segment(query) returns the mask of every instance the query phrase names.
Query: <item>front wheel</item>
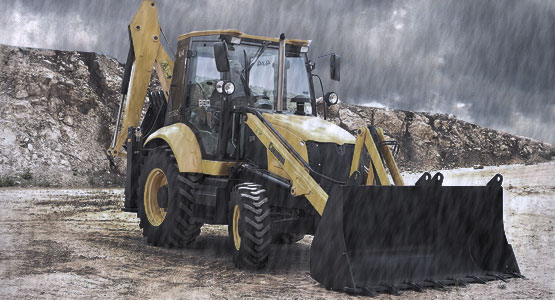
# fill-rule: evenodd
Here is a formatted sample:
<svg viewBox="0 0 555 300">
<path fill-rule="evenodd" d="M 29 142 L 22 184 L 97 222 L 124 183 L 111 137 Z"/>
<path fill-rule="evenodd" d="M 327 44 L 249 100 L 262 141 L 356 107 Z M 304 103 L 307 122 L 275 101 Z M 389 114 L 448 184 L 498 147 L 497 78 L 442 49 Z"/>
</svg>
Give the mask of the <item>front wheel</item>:
<svg viewBox="0 0 555 300">
<path fill-rule="evenodd" d="M 192 188 L 197 177 L 180 173 L 174 156 L 169 148 L 157 148 L 150 151 L 141 169 L 141 174 L 139 180 L 138 203 L 138 216 L 140 220 L 139 225 L 142 229 L 147 242 L 155 246 L 178 247 L 191 242 L 200 234 L 201 223 L 193 221 L 192 210 L 193 201 Z"/>
<path fill-rule="evenodd" d="M 258 269 L 264 267 L 267 261 L 272 239 L 270 213 L 270 209 L 266 192 L 261 185 L 253 183 L 243 183 L 237 185 L 232 192 L 229 210 L 228 225 L 229 238 L 233 248 L 233 261 L 238 268 L 245 268 Z"/>
</svg>

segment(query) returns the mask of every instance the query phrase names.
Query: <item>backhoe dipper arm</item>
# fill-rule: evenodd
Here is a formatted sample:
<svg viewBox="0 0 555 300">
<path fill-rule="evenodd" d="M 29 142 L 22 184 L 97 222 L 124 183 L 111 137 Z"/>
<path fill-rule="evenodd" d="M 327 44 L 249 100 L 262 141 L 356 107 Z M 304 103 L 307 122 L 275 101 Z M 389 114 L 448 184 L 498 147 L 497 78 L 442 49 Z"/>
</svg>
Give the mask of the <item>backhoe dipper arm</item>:
<svg viewBox="0 0 555 300">
<path fill-rule="evenodd" d="M 143 0 L 137 12 L 129 26 L 130 38 L 130 49 L 122 82 L 122 87 L 121 92 L 122 96 L 118 113 L 115 130 L 111 146 L 107 151 L 109 155 L 116 156 L 116 155 L 123 156 L 127 154 L 119 152 L 126 140 L 128 128 L 132 126 L 137 126 L 140 118 L 151 76 L 153 68 L 155 69 L 167 100 L 169 96 L 169 91 L 174 63 L 160 42 L 160 27 L 158 19 L 157 5 L 155 1 Z M 121 128 L 119 122 L 123 108 L 123 118 Z"/>
</svg>

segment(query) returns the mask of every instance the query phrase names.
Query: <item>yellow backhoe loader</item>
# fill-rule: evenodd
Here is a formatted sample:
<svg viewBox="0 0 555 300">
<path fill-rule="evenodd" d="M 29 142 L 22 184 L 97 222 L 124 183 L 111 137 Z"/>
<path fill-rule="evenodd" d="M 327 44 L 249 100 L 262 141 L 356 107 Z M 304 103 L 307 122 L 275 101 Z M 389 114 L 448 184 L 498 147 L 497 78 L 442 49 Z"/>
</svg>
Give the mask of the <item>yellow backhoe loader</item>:
<svg viewBox="0 0 555 300">
<path fill-rule="evenodd" d="M 506 240 L 503 223 L 501 175 L 497 175 L 485 186 L 442 186 L 443 175 L 426 173 L 412 186 L 405 186 L 390 149 L 391 141 L 386 140 L 382 129 L 371 126 L 362 128 L 354 135 L 318 116 L 312 73 L 316 64 L 308 59 L 310 41 L 249 35 L 236 30 L 195 31 L 179 36 L 174 62 L 161 43 L 156 1 L 144 0 L 129 27 L 130 47 L 121 89 L 122 97 L 112 144 L 108 150 L 109 155 L 127 157 L 124 211 L 137 213 L 143 233 L 148 243 L 155 246 L 180 247 L 192 242 L 199 235 L 202 224 L 227 224 L 235 266 L 242 268 L 261 268 L 266 264 L 271 243 L 294 243 L 307 234 L 314 236 L 310 252 L 310 275 L 327 288 L 370 295 L 382 292 L 396 293 L 404 289 L 442 288 L 446 286 L 521 277 L 513 250 Z M 332 53 L 329 57 L 331 81 L 340 79 L 340 57 Z M 147 93 L 153 68 L 160 80 L 161 90 Z M 335 104 L 338 98 L 334 92 L 323 93 L 324 107 Z M 141 123 L 141 114 L 148 96 L 149 105 Z"/>
</svg>

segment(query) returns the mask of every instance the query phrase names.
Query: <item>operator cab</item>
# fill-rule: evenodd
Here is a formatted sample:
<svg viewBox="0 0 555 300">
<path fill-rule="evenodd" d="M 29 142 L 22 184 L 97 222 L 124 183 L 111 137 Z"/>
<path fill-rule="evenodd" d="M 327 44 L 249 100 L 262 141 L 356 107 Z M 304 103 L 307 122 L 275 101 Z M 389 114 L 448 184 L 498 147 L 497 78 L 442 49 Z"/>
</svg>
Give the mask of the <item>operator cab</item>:
<svg viewBox="0 0 555 300">
<path fill-rule="evenodd" d="M 233 113 L 248 108 L 259 110 L 263 113 L 278 113 L 306 116 L 317 116 L 317 111 L 310 65 L 307 55 L 310 42 L 305 40 L 286 40 L 282 107 L 278 108 L 278 67 L 279 39 L 247 35 L 235 30 L 217 30 L 192 32 L 179 37 L 178 48 L 166 120 L 166 125 L 183 122 L 190 126 L 199 141 L 204 159 L 224 160 L 237 158 L 239 150 L 233 139 L 238 139 L 239 114 Z M 223 82 L 227 83 L 226 88 L 217 85 Z M 219 66 L 222 62 L 222 54 L 224 67 Z"/>
</svg>

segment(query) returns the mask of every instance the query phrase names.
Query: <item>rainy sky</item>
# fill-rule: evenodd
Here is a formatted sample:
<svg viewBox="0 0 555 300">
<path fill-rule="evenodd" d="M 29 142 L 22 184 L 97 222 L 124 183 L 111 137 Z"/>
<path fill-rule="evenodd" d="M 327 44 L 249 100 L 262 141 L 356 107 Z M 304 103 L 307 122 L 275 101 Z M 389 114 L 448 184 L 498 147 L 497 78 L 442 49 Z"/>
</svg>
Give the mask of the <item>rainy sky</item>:
<svg viewBox="0 0 555 300">
<path fill-rule="evenodd" d="M 555 143 L 555 0 L 449 0 L 305 1 L 238 0 L 234 1 L 178 1 L 160 0 L 159 5 L 160 22 L 174 50 L 178 34 L 204 29 L 233 28 L 251 34 L 277 37 L 283 31 L 288 38 L 312 39 L 311 57 L 334 52 L 340 54 L 342 59 L 340 88 L 333 85 L 344 102 L 411 110 L 449 113 L 465 120 L 504 131 Z M 124 62 L 128 50 L 127 25 L 138 8 L 140 0 L 3 0 L 3 13 L 0 19 L 0 43 L 19 46 L 101 52 Z M 327 68 L 319 67 L 317 71 L 328 76 Z"/>
</svg>

